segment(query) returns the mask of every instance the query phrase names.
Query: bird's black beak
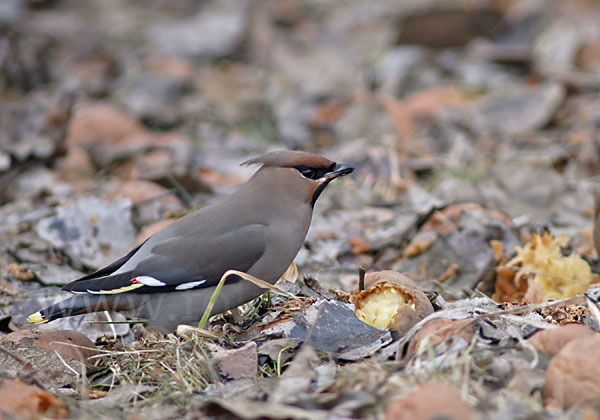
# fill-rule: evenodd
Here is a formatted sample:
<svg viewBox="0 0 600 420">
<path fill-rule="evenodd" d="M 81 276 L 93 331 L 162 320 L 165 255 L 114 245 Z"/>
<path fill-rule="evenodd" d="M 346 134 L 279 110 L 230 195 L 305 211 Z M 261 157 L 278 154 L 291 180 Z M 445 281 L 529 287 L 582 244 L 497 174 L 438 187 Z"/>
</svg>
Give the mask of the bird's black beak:
<svg viewBox="0 0 600 420">
<path fill-rule="evenodd" d="M 344 164 L 338 164 L 336 163 L 331 170 L 319 179 L 320 183 L 318 187 L 314 192 L 312 197 L 311 204 L 313 207 L 317 199 L 321 193 L 330 182 L 338 177 L 347 175 L 353 172 L 354 168 Z"/>
<path fill-rule="evenodd" d="M 326 176 L 327 181 L 330 181 L 338 177 L 347 175 L 353 172 L 354 168 L 348 165 L 344 164 L 336 164 L 332 171 L 326 174 L 325 178 Z"/>
</svg>

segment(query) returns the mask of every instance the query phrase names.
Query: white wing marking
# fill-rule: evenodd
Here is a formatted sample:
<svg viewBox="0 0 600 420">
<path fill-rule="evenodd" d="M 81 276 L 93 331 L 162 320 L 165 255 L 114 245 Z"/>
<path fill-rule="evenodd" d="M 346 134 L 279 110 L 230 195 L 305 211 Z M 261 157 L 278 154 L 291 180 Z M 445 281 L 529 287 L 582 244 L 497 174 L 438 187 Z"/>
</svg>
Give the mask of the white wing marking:
<svg viewBox="0 0 600 420">
<path fill-rule="evenodd" d="M 206 280 L 201 280 L 199 281 L 194 281 L 180 284 L 174 289 L 179 290 L 185 290 L 193 288 L 206 282 Z"/>
<path fill-rule="evenodd" d="M 135 281 L 147 286 L 158 287 L 167 285 L 165 283 L 152 277 L 148 276 L 138 276 L 131 280 L 133 282 Z"/>
</svg>

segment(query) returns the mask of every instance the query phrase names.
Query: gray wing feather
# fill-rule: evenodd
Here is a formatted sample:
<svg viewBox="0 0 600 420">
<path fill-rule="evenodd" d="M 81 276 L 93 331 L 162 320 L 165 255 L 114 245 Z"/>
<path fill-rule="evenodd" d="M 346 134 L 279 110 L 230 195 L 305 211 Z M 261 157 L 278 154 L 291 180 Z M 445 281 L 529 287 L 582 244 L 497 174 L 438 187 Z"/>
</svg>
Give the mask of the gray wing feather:
<svg viewBox="0 0 600 420">
<path fill-rule="evenodd" d="M 128 262 L 111 275 L 99 278 L 78 280 L 67 285 L 65 289 L 71 291 L 108 291 L 131 285 L 134 278 L 141 276 L 149 276 L 161 282 L 160 286 L 145 285 L 127 293 L 152 293 L 169 291 L 184 283 L 205 280 L 194 288 L 215 286 L 226 270 L 233 269 L 246 272 L 264 255 L 266 248 L 266 226 L 259 224 L 253 224 L 233 228 L 221 234 L 202 237 L 193 236 L 191 232 L 187 235 L 160 240 L 148 240 Z"/>
<path fill-rule="evenodd" d="M 150 255 L 140 261 L 133 271 L 138 275 L 150 275 L 170 285 L 178 284 L 184 281 L 205 280 L 210 283 L 218 282 L 225 271 L 231 269 L 246 271 L 264 254 L 266 247 L 266 229 L 264 225 L 254 224 L 237 228 L 204 241 L 200 241 L 196 238 L 174 238 L 152 246 Z"/>
</svg>

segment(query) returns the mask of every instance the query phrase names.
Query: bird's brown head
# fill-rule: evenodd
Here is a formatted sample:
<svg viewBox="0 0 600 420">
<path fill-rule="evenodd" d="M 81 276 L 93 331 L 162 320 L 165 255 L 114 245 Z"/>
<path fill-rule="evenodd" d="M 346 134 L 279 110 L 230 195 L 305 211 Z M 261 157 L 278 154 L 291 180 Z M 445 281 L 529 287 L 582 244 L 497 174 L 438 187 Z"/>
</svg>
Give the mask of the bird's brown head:
<svg viewBox="0 0 600 420">
<path fill-rule="evenodd" d="M 277 180 L 279 184 L 291 191 L 301 191 L 313 207 L 321 193 L 328 184 L 336 178 L 347 175 L 353 172 L 354 168 L 344 164 L 339 164 L 319 155 L 301 151 L 282 150 L 271 152 L 244 162 L 241 165 L 262 165 L 259 172 L 265 171 L 270 178 Z"/>
</svg>

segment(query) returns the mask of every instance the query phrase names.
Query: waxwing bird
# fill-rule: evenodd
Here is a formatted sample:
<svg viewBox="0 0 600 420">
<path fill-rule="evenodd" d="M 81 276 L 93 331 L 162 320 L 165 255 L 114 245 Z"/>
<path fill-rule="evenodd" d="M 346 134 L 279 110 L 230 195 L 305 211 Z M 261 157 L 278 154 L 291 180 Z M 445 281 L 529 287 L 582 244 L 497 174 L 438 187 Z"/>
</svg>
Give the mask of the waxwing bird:
<svg viewBox="0 0 600 420">
<path fill-rule="evenodd" d="M 119 260 L 95 272 L 65 285 L 63 289 L 76 295 L 29 316 L 28 322 L 38 324 L 68 316 L 106 310 L 129 311 L 132 316 L 146 320 L 149 326 L 166 333 L 174 331 L 179 324 L 199 322 L 210 298 L 222 275 L 229 269 L 245 272 L 270 283 L 276 282 L 292 262 L 303 244 L 310 225 L 314 204 L 324 189 L 334 179 L 351 173 L 353 168 L 344 164 L 339 164 L 319 155 L 298 151 L 275 151 L 246 161 L 241 165 L 261 165 L 248 181 L 220 202 L 200 209 L 183 217 L 152 236 Z M 238 277 L 227 279 L 211 314 L 220 313 L 249 301 L 261 294 L 264 290 L 253 284 Z"/>
</svg>

